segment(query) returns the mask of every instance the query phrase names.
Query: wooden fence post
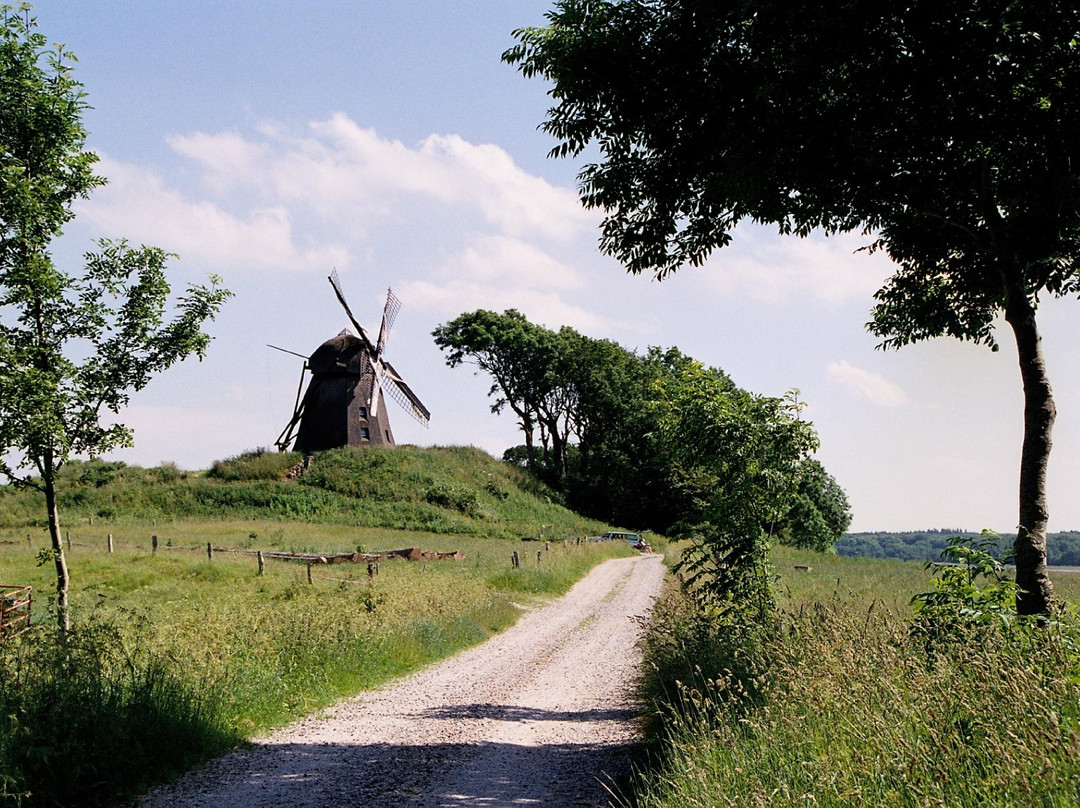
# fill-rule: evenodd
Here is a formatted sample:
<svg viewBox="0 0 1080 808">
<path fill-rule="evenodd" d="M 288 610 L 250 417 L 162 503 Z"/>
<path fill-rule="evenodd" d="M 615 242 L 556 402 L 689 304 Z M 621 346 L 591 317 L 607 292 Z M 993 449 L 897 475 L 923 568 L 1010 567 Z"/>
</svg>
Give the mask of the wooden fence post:
<svg viewBox="0 0 1080 808">
<path fill-rule="evenodd" d="M 155 533 L 151 538 L 152 544 L 152 554 L 157 554 L 159 544 L 158 537 Z"/>
<path fill-rule="evenodd" d="M 515 550 L 512 554 L 511 558 L 512 562 L 512 567 L 516 569 L 520 567 L 520 557 L 519 552 Z"/>
<path fill-rule="evenodd" d="M 107 537 L 107 553 L 112 554 L 114 550 L 114 543 L 113 534 L 109 533 Z"/>
<path fill-rule="evenodd" d="M 258 568 L 258 575 L 263 577 L 264 573 L 264 558 L 263 553 L 261 550 L 257 552 Z"/>
<path fill-rule="evenodd" d="M 312 575 L 312 564 L 308 562 L 307 567 L 307 580 L 309 585 L 313 584 Z"/>
<path fill-rule="evenodd" d="M 211 542 L 207 542 L 207 554 L 208 560 L 213 561 L 213 547 Z"/>
</svg>

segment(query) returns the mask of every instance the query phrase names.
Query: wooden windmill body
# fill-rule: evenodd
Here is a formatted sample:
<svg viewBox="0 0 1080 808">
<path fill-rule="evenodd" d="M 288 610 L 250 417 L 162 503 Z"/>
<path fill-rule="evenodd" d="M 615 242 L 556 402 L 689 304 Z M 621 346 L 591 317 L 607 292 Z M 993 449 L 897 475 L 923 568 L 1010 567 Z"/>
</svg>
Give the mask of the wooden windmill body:
<svg viewBox="0 0 1080 808">
<path fill-rule="evenodd" d="M 388 334 L 401 304 L 389 289 L 378 340 L 373 344 L 352 314 L 343 296 L 335 273 L 329 278 L 339 299 L 359 335 L 344 330 L 321 345 L 305 362 L 293 417 L 275 443 L 281 451 L 288 450 L 295 436 L 293 450 L 307 454 L 344 446 L 395 446 L 386 405 L 387 396 L 393 399 L 422 424 L 427 425 L 431 414 L 391 365 L 383 357 Z M 306 391 L 301 397 L 305 375 L 310 370 L 311 378 Z"/>
</svg>

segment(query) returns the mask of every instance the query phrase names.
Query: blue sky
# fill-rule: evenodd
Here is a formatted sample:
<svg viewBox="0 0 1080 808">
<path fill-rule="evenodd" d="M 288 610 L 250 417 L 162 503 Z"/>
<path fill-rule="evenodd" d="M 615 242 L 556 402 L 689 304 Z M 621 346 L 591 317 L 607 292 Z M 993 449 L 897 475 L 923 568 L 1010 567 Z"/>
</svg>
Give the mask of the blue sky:
<svg viewBox="0 0 1080 808">
<path fill-rule="evenodd" d="M 168 460 L 191 469 L 274 441 L 291 414 L 301 360 L 265 348 L 267 342 L 306 354 L 348 324 L 325 278 L 336 267 L 357 319 L 375 329 L 388 285 L 404 302 L 386 354 L 433 413 L 429 430 L 391 411 L 399 442 L 478 445 L 496 454 L 520 441 L 510 417 L 490 415 L 486 380 L 465 368 L 447 369 L 429 334 L 435 326 L 467 310 L 516 308 L 552 329 L 564 325 L 638 349 L 672 345 L 727 372 L 746 389 L 775 396 L 799 387 L 822 440 L 819 458 L 849 492 L 856 530 L 940 527 L 1014 529 L 1023 399 L 1011 335 L 1002 327 L 1000 352 L 944 339 L 890 352 L 879 351 L 865 327 L 874 292 L 891 270 L 885 257 L 855 254 L 860 238 L 785 238 L 748 226 L 702 268 L 684 270 L 662 283 L 630 275 L 596 249 L 598 216 L 577 204 L 574 162 L 545 157 L 554 141 L 536 130 L 548 105 L 543 82 L 524 79 L 499 59 L 516 27 L 542 22 L 548 2 L 252 2 L 47 0 L 34 8 L 42 33 L 74 50 L 91 106 L 84 119 L 109 184 L 82 205 L 55 253 L 73 265 L 100 235 L 160 246 L 180 255 L 170 266 L 177 287 L 217 272 L 236 294 L 211 329 L 216 339 L 205 362 L 188 361 L 167 372 L 136 396 L 122 419 L 136 429 L 136 447 L 115 457 L 149 466 Z M 1047 359 L 1059 409 L 1050 484 L 1052 529 L 1080 528 L 1080 388 L 1075 301 L 1048 301 L 1040 310 Z"/>
</svg>

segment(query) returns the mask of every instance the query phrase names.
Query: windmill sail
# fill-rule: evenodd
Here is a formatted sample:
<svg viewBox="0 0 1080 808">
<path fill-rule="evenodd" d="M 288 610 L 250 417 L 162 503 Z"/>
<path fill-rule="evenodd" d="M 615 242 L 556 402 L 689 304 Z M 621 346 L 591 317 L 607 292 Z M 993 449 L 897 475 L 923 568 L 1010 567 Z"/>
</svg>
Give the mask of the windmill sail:
<svg viewBox="0 0 1080 808">
<path fill-rule="evenodd" d="M 387 293 L 387 297 L 378 339 L 376 349 L 377 356 L 381 356 L 385 348 L 390 331 L 396 318 L 401 306 L 400 300 L 393 294 L 392 290 L 388 288 Z"/>
<path fill-rule="evenodd" d="M 384 376 L 384 389 L 401 407 L 423 425 L 427 426 L 430 421 L 430 412 L 400 376 L 389 362 L 383 362 Z"/>
<path fill-rule="evenodd" d="M 359 337 L 372 352 L 374 349 L 365 331 L 352 313 L 346 301 L 340 286 L 340 281 L 336 269 L 334 269 L 328 278 L 341 305 L 345 311 L 350 321 L 357 330 Z"/>
<path fill-rule="evenodd" d="M 306 372 L 308 368 L 306 361 L 301 370 L 300 380 L 298 385 L 293 417 L 274 443 L 280 451 L 286 451 L 293 440 L 296 428 L 303 416 L 304 408 L 304 402 L 301 397 L 303 390 L 303 385 Z"/>
</svg>

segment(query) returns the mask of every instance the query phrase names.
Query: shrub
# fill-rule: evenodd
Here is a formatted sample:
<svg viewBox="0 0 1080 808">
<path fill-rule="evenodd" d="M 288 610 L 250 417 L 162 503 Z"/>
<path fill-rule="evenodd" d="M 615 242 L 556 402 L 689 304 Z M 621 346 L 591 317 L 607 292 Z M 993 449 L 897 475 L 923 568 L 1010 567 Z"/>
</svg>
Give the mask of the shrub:
<svg viewBox="0 0 1080 808">
<path fill-rule="evenodd" d="M 941 554 L 942 562 L 926 562 L 926 568 L 933 571 L 936 577 L 934 590 L 916 594 L 911 600 L 916 616 L 915 624 L 923 631 L 939 634 L 961 629 L 965 625 L 991 622 L 1006 624 L 1015 617 L 1015 606 L 1018 587 L 1010 578 L 1004 564 L 1008 559 L 1008 552 L 998 559 L 992 552 L 1000 544 L 1000 537 L 990 531 L 983 531 L 981 538 L 973 541 L 966 537 L 959 536 L 950 538 L 946 548 Z"/>
<path fill-rule="evenodd" d="M 441 507 L 454 509 L 464 514 L 475 516 L 479 515 L 478 501 L 475 492 L 460 486 L 439 483 L 430 487 L 425 491 L 424 498 L 428 503 Z"/>
<path fill-rule="evenodd" d="M 280 480 L 288 470 L 302 459 L 301 454 L 294 452 L 274 452 L 264 448 L 259 448 L 228 459 L 215 461 L 207 473 L 208 477 L 226 481 Z"/>
<path fill-rule="evenodd" d="M 148 469 L 149 473 L 155 481 L 165 484 L 174 483 L 187 478 L 187 473 L 179 468 L 175 462 L 164 462 L 158 466 Z"/>
</svg>

